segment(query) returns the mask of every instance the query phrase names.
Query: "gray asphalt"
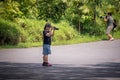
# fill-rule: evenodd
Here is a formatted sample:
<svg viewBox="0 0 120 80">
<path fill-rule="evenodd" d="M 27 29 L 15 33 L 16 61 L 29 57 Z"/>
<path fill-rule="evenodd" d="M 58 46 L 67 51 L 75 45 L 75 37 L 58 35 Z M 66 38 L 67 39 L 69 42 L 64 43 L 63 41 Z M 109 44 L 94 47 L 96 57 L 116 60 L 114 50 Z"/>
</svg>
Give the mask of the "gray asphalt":
<svg viewBox="0 0 120 80">
<path fill-rule="evenodd" d="M 120 39 L 112 41 L 102 41 L 87 43 L 85 43 L 70 45 L 52 46 L 52 55 L 49 56 L 49 61 L 54 65 L 51 67 L 43 67 L 42 64 L 42 47 L 32 48 L 25 48 L 5 49 L 0 49 L 0 80 L 120 80 Z"/>
</svg>

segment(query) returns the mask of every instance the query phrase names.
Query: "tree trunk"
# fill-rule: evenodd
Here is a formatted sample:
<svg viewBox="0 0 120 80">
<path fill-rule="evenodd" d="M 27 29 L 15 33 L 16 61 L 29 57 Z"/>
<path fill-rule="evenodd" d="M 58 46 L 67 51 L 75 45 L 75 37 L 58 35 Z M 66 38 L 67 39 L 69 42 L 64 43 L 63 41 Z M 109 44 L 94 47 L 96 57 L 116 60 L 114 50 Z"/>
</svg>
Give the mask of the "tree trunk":
<svg viewBox="0 0 120 80">
<path fill-rule="evenodd" d="M 81 26 L 80 25 L 80 20 L 78 23 L 78 32 L 80 33 Z"/>
<path fill-rule="evenodd" d="M 94 23 L 96 23 L 96 8 L 94 8 Z"/>
</svg>

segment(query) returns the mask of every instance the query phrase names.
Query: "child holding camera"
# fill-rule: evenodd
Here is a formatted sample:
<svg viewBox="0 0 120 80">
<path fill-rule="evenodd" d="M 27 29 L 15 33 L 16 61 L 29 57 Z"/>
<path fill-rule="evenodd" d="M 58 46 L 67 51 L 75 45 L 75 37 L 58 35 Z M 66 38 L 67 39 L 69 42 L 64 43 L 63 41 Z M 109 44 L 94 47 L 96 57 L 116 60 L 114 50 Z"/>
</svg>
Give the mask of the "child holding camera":
<svg viewBox="0 0 120 80">
<path fill-rule="evenodd" d="M 49 63 L 48 62 L 48 55 L 51 54 L 51 48 L 50 50 L 51 44 L 51 38 L 54 34 L 54 28 L 50 25 L 52 24 L 46 23 L 45 28 L 44 26 L 43 37 L 43 62 L 42 66 L 53 66 Z"/>
</svg>

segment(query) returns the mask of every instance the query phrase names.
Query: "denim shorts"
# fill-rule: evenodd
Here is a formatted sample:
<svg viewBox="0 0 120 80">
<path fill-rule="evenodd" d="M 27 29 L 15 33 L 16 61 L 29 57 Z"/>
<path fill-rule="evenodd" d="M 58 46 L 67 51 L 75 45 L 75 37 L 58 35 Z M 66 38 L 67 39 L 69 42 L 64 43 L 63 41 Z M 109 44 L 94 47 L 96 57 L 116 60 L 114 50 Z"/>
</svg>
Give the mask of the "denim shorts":
<svg viewBox="0 0 120 80">
<path fill-rule="evenodd" d="M 43 55 L 46 55 L 51 54 L 51 49 L 49 44 L 44 44 L 43 47 Z"/>
</svg>

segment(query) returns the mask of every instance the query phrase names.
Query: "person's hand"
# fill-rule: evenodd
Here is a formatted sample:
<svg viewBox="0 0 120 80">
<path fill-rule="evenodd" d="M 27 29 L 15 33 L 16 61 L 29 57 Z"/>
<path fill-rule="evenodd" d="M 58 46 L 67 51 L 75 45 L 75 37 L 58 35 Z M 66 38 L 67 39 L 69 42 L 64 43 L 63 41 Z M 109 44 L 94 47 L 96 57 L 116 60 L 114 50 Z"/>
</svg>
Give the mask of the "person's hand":
<svg viewBox="0 0 120 80">
<path fill-rule="evenodd" d="M 51 29 L 51 30 L 55 30 L 53 26 Z"/>
</svg>

